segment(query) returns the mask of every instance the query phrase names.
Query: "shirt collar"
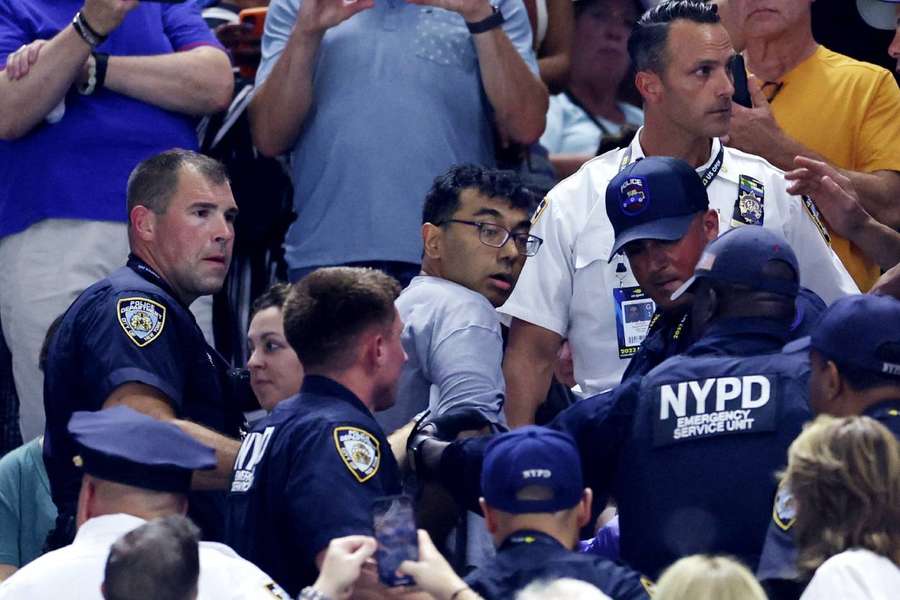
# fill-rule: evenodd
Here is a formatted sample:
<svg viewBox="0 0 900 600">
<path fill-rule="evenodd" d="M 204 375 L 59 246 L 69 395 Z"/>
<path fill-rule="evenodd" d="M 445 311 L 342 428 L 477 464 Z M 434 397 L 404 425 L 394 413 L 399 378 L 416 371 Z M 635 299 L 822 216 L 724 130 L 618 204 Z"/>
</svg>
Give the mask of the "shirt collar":
<svg viewBox="0 0 900 600">
<path fill-rule="evenodd" d="M 864 415 L 869 416 L 878 420 L 883 420 L 884 417 L 900 417 L 900 399 L 889 399 L 877 403 L 866 408 L 863 412 Z"/>
<path fill-rule="evenodd" d="M 187 307 L 165 280 L 142 259 L 131 252 L 128 257 L 127 266 L 144 279 L 163 289 L 172 298 L 187 308 Z"/>
<path fill-rule="evenodd" d="M 631 154 L 630 162 L 634 162 L 639 159 L 646 157 L 640 143 L 640 137 L 644 127 L 642 126 L 636 133 L 629 147 Z M 699 173 L 703 173 L 711 166 L 717 155 L 722 145 L 721 141 L 717 138 L 712 138 L 712 142 L 709 155 L 705 163 L 696 169 Z"/>
<path fill-rule="evenodd" d="M 306 374 L 299 394 L 310 394 L 322 396 L 329 396 L 338 398 L 347 402 L 368 414 L 371 415 L 371 411 L 367 407 L 353 392 L 343 385 L 332 379 L 325 376 L 320 375 Z"/>
<path fill-rule="evenodd" d="M 73 543 L 106 543 L 110 545 L 123 534 L 145 524 L 145 520 L 130 514 L 118 513 L 94 517 L 88 520 L 78 529 Z"/>
<path fill-rule="evenodd" d="M 535 530 L 519 530 L 506 537 L 497 550 L 501 551 L 518 546 L 533 544 L 541 544 L 557 546 L 564 549 L 564 546 L 555 538 L 543 532 Z"/>
</svg>

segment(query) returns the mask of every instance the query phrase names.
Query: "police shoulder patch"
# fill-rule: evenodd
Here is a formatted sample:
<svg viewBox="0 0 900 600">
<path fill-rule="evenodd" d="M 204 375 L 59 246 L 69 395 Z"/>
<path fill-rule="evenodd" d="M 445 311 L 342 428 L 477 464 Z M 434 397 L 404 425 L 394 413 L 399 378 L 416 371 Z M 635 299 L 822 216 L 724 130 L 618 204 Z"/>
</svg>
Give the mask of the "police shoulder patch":
<svg viewBox="0 0 900 600">
<path fill-rule="evenodd" d="M 774 502 L 772 515 L 774 523 L 783 531 L 787 531 L 793 526 L 796 516 L 796 510 L 792 495 L 786 485 L 782 484 L 778 488 Z"/>
<path fill-rule="evenodd" d="M 165 327 L 166 307 L 155 301 L 145 297 L 130 297 L 117 300 L 117 319 L 124 332 L 138 347 L 145 347 L 159 337 Z"/>
<path fill-rule="evenodd" d="M 333 434 L 334 442 L 339 455 L 345 465 L 360 483 L 367 481 L 376 474 L 380 465 L 380 443 L 374 435 L 360 428 L 348 426 L 334 427 Z"/>
<path fill-rule="evenodd" d="M 655 593 L 655 586 L 654 582 L 645 576 L 642 575 L 640 578 L 640 582 L 642 586 L 649 596 L 653 597 Z"/>
<path fill-rule="evenodd" d="M 533 214 L 530 220 L 532 225 L 537 224 L 543 213 L 547 207 L 551 199 L 547 196 L 544 196 L 542 200 Z"/>
<path fill-rule="evenodd" d="M 281 600 L 291 600 L 291 598 L 276 582 L 270 581 L 264 585 L 264 590 L 273 598 Z"/>
</svg>

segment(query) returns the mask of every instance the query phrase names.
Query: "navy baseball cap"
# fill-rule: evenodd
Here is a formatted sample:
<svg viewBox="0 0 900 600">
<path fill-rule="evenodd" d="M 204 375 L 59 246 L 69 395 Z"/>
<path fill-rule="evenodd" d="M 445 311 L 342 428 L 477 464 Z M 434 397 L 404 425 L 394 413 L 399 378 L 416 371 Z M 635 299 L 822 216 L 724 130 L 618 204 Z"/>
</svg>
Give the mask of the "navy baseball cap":
<svg viewBox="0 0 900 600">
<path fill-rule="evenodd" d="M 75 461 L 89 474 L 105 480 L 157 491 L 185 493 L 189 490 L 193 471 L 213 469 L 216 465 L 215 451 L 195 440 L 173 424 L 161 421 L 125 406 L 119 406 L 94 412 L 80 411 L 74 413 L 67 427 L 79 449 L 80 455 Z"/>
<path fill-rule="evenodd" d="M 513 514 L 532 513 L 549 513 L 574 507 L 581 500 L 584 488 L 579 454 L 573 438 L 567 434 L 540 426 L 527 426 L 495 437 L 486 447 L 481 479 L 482 494 L 487 504 L 493 508 Z M 521 490 L 534 486 L 545 489 L 546 494 L 538 494 L 532 499 L 520 497 Z"/>
<path fill-rule="evenodd" d="M 703 278 L 747 286 L 753 290 L 770 292 L 795 297 L 799 290 L 799 269 L 796 255 L 784 237 L 761 226 L 745 225 L 732 228 L 707 245 L 695 267 L 693 276 L 671 295 L 671 299 L 676 300 L 689 290 L 696 281 Z M 774 260 L 779 260 L 788 264 L 793 270 L 795 277 L 789 280 L 769 278 L 763 273 L 767 263 Z"/>
<path fill-rule="evenodd" d="M 856 0 L 857 8 L 859 13 L 865 22 L 871 27 L 882 30 L 889 30 L 893 31 L 897 25 L 897 17 L 895 8 L 900 2 L 900 0 Z"/>
<path fill-rule="evenodd" d="M 811 335 L 797 340 L 785 346 L 784 352 L 788 353 L 813 348 L 829 359 L 837 363 L 884 375 L 900 377 L 900 301 L 892 297 L 867 294 L 859 294 L 840 298 L 827 308 Z M 888 345 L 894 346 L 889 352 Z"/>
<path fill-rule="evenodd" d="M 606 190 L 606 210 L 614 230 L 615 238 L 609 261 L 629 242 L 642 239 L 650 239 L 672 241 L 682 239 L 696 214 L 709 208 L 708 195 L 699 175 L 688 163 L 671 157 L 647 157 L 628 165 L 611 180 Z"/>
</svg>

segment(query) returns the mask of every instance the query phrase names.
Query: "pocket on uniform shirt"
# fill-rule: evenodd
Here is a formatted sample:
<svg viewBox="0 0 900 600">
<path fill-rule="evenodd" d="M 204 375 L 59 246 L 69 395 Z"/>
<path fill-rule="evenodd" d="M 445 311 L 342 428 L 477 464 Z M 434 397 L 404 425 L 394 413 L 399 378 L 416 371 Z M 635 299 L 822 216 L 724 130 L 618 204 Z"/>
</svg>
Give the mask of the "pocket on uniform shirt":
<svg viewBox="0 0 900 600">
<path fill-rule="evenodd" d="M 471 71 L 476 67 L 477 57 L 473 41 L 462 16 L 455 12 L 428 6 L 422 6 L 417 20 L 414 42 L 415 53 L 418 57 L 443 66 L 459 68 L 465 71 Z"/>
</svg>

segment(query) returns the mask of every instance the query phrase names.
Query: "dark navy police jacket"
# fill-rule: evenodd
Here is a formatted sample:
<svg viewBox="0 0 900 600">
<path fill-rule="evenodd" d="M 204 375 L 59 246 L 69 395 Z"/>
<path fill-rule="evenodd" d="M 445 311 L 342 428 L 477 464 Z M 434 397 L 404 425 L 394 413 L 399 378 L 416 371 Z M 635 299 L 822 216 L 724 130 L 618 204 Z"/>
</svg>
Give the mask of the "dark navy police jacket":
<svg viewBox="0 0 900 600">
<path fill-rule="evenodd" d="M 125 266 L 85 290 L 67 310 L 49 344 L 45 370 L 44 398 L 46 418 L 46 433 L 43 451 L 54 501 L 61 513 L 74 513 L 82 473 L 72 464 L 78 451 L 66 429 L 73 411 L 99 411 L 111 392 L 123 384 L 134 382 L 152 386 L 166 395 L 177 417 L 189 419 L 232 437 L 238 437 L 243 417 L 231 393 L 227 363 L 206 341 L 192 314 L 161 278 L 140 259 L 132 255 Z M 189 514 L 202 529 L 205 539 L 221 539 L 224 513 L 224 494 L 220 492 L 191 493 Z"/>
<path fill-rule="evenodd" d="M 598 556 L 569 551 L 556 539 L 542 532 L 523 530 L 508 537 L 500 546 L 495 557 L 489 562 L 468 575 L 465 580 L 468 585 L 486 600 L 506 600 L 514 597 L 517 592 L 534 581 L 572 578 L 590 583 L 615 600 L 644 600 L 649 598 L 648 589 L 652 589 L 652 583 L 638 573 Z"/>
<path fill-rule="evenodd" d="M 766 319 L 734 319 L 716 322 L 684 354 L 668 359 L 642 377 L 633 377 L 611 392 L 580 401 L 559 415 L 551 425 L 574 436 L 582 458 L 585 481 L 600 498 L 611 492 L 619 502 L 621 558 L 633 568 L 653 578 L 680 557 L 699 552 L 732 554 L 754 568 L 758 561 L 776 487 L 775 472 L 785 465 L 788 446 L 811 416 L 807 403 L 808 359 L 805 355 L 785 355 L 780 352 L 787 335 L 784 326 Z M 441 461 L 441 477 L 447 487 L 471 495 L 485 444 L 482 437 L 451 443 Z"/>
<path fill-rule="evenodd" d="M 313 584 L 317 576 L 315 557 L 334 538 L 354 534 L 372 535 L 372 505 L 375 498 L 402 492 L 399 470 L 384 434 L 365 405 L 349 390 L 332 379 L 307 374 L 299 394 L 278 404 L 271 414 L 255 425 L 244 441 L 237 458 L 228 500 L 227 521 L 227 544 L 267 573 L 293 597 L 305 586 Z"/>
</svg>

